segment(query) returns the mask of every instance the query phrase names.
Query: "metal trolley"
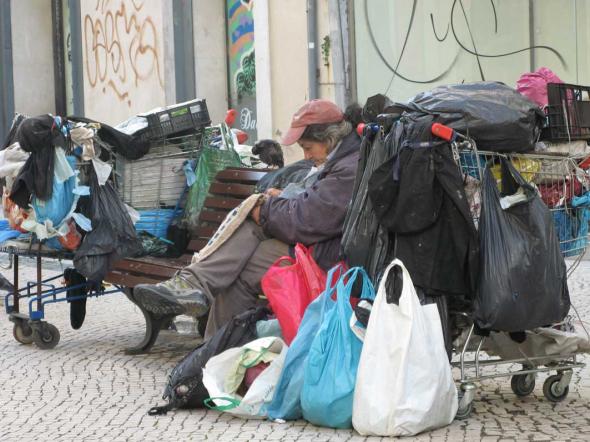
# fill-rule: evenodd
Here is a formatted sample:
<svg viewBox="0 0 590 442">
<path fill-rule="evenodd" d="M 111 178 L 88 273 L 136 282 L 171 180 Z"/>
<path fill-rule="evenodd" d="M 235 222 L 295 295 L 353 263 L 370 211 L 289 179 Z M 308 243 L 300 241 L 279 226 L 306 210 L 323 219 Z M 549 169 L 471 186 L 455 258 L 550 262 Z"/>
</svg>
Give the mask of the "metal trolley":
<svg viewBox="0 0 590 442">
<path fill-rule="evenodd" d="M 489 165 L 498 165 L 498 176 L 500 157 L 508 158 L 527 181 L 535 185 L 541 197 L 553 214 L 562 254 L 566 257 L 568 279 L 581 262 L 588 243 L 588 226 L 590 218 L 590 201 L 581 203 L 574 198 L 590 188 L 590 177 L 578 167 L 578 159 L 567 156 L 530 154 L 503 154 L 478 150 L 475 142 L 443 126 L 449 136 L 441 136 L 433 126 L 433 133 L 450 141 L 454 157 L 466 180 L 467 196 L 476 227 L 479 221 L 480 197 L 479 185 L 482 181 L 484 169 Z M 544 396 L 551 402 L 560 402 L 568 396 L 573 369 L 585 367 L 575 352 L 537 354 L 532 347 L 521 345 L 511 340 L 506 333 L 491 333 L 489 337 L 476 335 L 473 321 L 469 312 L 452 312 L 452 319 L 455 325 L 454 346 L 456 357 L 452 365 L 460 371 L 459 409 L 456 418 L 465 419 L 472 413 L 477 383 L 491 378 L 511 377 L 511 388 L 518 397 L 527 396 L 534 391 L 536 374 L 543 372 L 556 372 L 545 380 L 543 387 Z M 590 335 L 578 315 L 579 324 L 590 342 Z"/>
<path fill-rule="evenodd" d="M 45 310 L 48 305 L 62 302 L 70 302 L 107 295 L 121 291 L 120 286 L 108 289 L 103 284 L 95 285 L 90 283 L 76 284 L 70 284 L 65 280 L 63 272 L 55 276 L 44 279 L 42 269 L 43 259 L 49 259 L 63 260 L 72 259 L 73 254 L 65 252 L 60 252 L 44 249 L 40 243 L 32 245 L 28 248 L 15 242 L 10 242 L 0 248 L 0 252 L 7 253 L 9 257 L 9 268 L 13 267 L 13 286 L 4 297 L 4 305 L 10 321 L 14 323 L 13 330 L 13 335 L 16 341 L 26 345 L 34 343 L 39 349 L 52 349 L 59 343 L 60 335 L 58 328 L 45 320 Z M 27 281 L 23 287 L 19 287 L 19 257 L 30 257 L 36 259 L 36 281 Z M 83 289 L 84 295 L 68 296 L 67 291 L 73 291 Z M 21 301 L 29 305 L 21 311 Z"/>
</svg>

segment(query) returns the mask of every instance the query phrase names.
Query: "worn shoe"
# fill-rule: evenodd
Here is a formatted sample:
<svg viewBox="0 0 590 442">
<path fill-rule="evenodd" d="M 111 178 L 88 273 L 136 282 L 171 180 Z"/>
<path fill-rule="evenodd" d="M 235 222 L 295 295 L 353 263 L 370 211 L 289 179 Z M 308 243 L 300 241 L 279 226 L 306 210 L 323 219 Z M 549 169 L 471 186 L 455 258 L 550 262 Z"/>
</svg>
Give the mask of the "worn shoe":
<svg viewBox="0 0 590 442">
<path fill-rule="evenodd" d="M 164 315 L 186 315 L 197 317 L 204 315 L 209 309 L 210 304 L 206 295 L 200 290 L 196 288 L 184 278 L 178 274 L 170 279 L 157 284 L 142 284 L 135 286 L 133 295 L 135 300 L 146 310 L 155 314 Z"/>
</svg>

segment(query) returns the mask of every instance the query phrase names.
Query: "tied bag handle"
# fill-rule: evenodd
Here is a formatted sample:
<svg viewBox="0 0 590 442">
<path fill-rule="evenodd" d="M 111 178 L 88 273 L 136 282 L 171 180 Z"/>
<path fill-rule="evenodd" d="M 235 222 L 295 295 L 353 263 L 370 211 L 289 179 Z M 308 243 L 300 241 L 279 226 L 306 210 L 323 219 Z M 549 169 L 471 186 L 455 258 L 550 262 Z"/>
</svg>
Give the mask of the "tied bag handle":
<svg viewBox="0 0 590 442">
<path fill-rule="evenodd" d="M 297 243 L 295 247 L 295 257 L 297 262 L 301 267 L 308 294 L 310 295 L 310 301 L 323 292 L 325 287 L 324 283 L 325 277 L 325 273 L 319 267 L 313 258 L 313 246 L 306 248 L 302 243 Z"/>
<path fill-rule="evenodd" d="M 515 185 L 518 187 L 523 187 L 526 191 L 528 197 L 528 201 L 532 200 L 536 194 L 536 192 L 532 185 L 523 178 L 521 174 L 512 163 L 513 162 L 504 157 L 500 158 L 501 165 L 500 174 L 501 172 L 502 185 L 504 186 L 506 177 L 504 173 L 508 172 L 508 178 L 510 178 L 512 182 L 507 184 Z M 498 199 L 500 199 L 501 195 L 497 185 L 496 180 L 491 171 L 490 166 L 487 166 L 484 172 L 484 183 L 486 180 L 488 184 L 483 186 L 489 191 L 493 191 L 493 195 Z"/>
<path fill-rule="evenodd" d="M 355 282 L 359 274 L 363 279 L 363 285 L 361 299 L 375 300 L 375 294 L 374 289 L 366 272 L 362 267 L 353 267 L 341 276 L 337 283 L 337 304 L 339 312 L 342 316 L 347 318 L 354 312 L 350 304 L 350 293 Z"/>
<path fill-rule="evenodd" d="M 325 289 L 318 298 L 315 302 L 319 301 L 322 303 L 320 317 L 324 317 L 327 311 L 334 303 L 329 301 L 332 301 L 332 296 L 335 291 L 337 291 L 337 286 L 340 279 L 340 275 L 341 271 L 340 265 L 337 265 L 329 270 L 326 280 L 326 285 Z"/>
<path fill-rule="evenodd" d="M 401 260 L 396 257 L 388 266 L 384 272 L 380 282 L 378 292 L 382 293 L 383 296 L 386 297 L 386 282 L 394 267 L 400 267 L 402 270 L 402 276 L 403 284 L 400 296 L 398 300 L 398 304 L 392 303 L 391 304 L 386 301 L 387 304 L 392 306 L 392 308 L 397 308 L 405 317 L 413 318 L 413 310 L 410 305 L 414 302 L 416 302 L 420 305 L 417 295 L 414 296 L 415 299 L 409 296 L 413 288 L 413 284 L 409 291 L 407 286 L 411 281 L 411 276 Z"/>
<path fill-rule="evenodd" d="M 296 260 L 290 256 L 285 255 L 280 257 L 273 263 L 271 267 L 276 267 L 283 262 L 286 261 L 291 265 L 292 265 L 296 264 Z"/>
</svg>

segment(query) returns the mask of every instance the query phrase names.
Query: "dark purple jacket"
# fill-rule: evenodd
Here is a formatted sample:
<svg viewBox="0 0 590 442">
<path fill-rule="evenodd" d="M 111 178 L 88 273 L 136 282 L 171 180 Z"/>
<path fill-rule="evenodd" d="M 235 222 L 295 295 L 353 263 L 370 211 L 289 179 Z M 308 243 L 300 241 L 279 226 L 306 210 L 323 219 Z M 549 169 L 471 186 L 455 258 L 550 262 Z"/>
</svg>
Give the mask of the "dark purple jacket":
<svg viewBox="0 0 590 442">
<path fill-rule="evenodd" d="M 290 245 L 301 243 L 307 246 L 314 246 L 314 259 L 326 271 L 338 261 L 343 227 L 348 205 L 351 199 L 359 158 L 360 139 L 354 131 L 343 139 L 341 145 L 319 174 L 316 183 L 294 199 L 271 197 L 261 206 L 260 221 L 265 233 Z"/>
</svg>

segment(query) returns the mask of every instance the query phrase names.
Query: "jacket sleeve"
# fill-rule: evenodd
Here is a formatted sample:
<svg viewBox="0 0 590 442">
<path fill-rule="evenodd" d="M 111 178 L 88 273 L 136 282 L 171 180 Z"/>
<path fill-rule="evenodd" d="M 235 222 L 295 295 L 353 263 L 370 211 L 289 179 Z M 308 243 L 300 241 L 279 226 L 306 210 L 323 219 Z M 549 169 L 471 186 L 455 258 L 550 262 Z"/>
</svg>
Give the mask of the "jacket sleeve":
<svg viewBox="0 0 590 442">
<path fill-rule="evenodd" d="M 333 168 L 330 172 L 304 192 L 292 199 L 273 197 L 269 198 L 261 207 L 260 220 L 265 233 L 288 244 L 302 243 L 306 246 L 330 239 L 341 235 L 348 205 L 351 198 L 356 172 L 355 164 L 341 164 Z"/>
</svg>

